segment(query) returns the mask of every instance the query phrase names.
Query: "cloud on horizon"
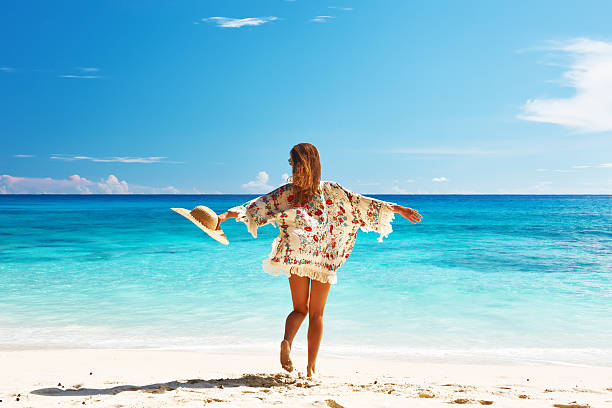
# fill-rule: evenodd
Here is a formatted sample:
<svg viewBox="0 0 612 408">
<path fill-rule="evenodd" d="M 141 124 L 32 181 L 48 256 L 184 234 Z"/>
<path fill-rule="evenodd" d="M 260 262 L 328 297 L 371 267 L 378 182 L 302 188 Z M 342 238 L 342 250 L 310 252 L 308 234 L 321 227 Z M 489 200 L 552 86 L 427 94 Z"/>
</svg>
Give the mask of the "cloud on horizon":
<svg viewBox="0 0 612 408">
<path fill-rule="evenodd" d="M 557 124 L 583 133 L 608 131 L 612 130 L 612 42 L 597 41 L 586 38 L 578 38 L 567 41 L 561 42 L 553 42 L 544 50 L 553 51 L 558 51 L 571 58 L 569 69 L 562 74 L 561 85 L 575 89 L 575 95 L 565 98 L 540 98 L 530 99 L 522 106 L 523 112 L 516 117 L 528 121 Z"/>
<path fill-rule="evenodd" d="M 265 171 L 259 171 L 255 179 L 244 184 L 242 184 L 242 188 L 248 190 L 252 192 L 261 193 L 266 193 L 274 189 L 275 187 L 269 184 L 269 174 Z"/>
<path fill-rule="evenodd" d="M 109 163 L 113 162 L 126 163 L 142 163 L 146 164 L 155 163 L 180 163 L 178 162 L 174 162 L 164 161 L 167 157 L 160 156 L 140 157 L 117 156 L 106 158 L 98 158 L 89 156 L 73 155 L 52 154 L 49 158 L 53 160 L 70 161 L 86 160 L 94 162 Z"/>
<path fill-rule="evenodd" d="M 120 181 L 115 175 L 111 174 L 105 179 L 95 182 L 75 174 L 66 179 L 16 177 L 8 175 L 0 175 L 0 194 L 179 194 L 179 190 L 171 186 L 160 188 L 136 185 L 130 185 L 125 181 Z"/>
<path fill-rule="evenodd" d="M 15 158 L 31 158 L 35 157 L 35 155 L 25 154 L 16 154 L 12 156 Z"/>
<path fill-rule="evenodd" d="M 278 20 L 278 17 L 272 16 L 266 17 L 253 17 L 238 19 L 240 18 L 218 17 L 213 17 L 203 18 L 201 21 L 215 24 L 220 27 L 227 28 L 238 28 L 246 26 L 257 26 L 274 21 Z"/>
<path fill-rule="evenodd" d="M 436 177 L 431 180 L 434 182 L 445 182 L 449 180 L 445 177 Z"/>
</svg>

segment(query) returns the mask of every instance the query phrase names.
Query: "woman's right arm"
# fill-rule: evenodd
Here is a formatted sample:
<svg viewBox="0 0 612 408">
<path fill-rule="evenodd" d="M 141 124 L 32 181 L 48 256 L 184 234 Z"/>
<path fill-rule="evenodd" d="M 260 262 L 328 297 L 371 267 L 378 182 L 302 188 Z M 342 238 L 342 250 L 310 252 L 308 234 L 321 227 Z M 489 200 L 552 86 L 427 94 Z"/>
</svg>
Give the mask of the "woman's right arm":
<svg viewBox="0 0 612 408">
<path fill-rule="evenodd" d="M 218 215 L 218 223 L 216 228 L 217 230 L 221 228 L 220 227 L 221 222 L 225 221 L 232 218 L 236 218 L 238 216 L 238 212 L 228 211 L 224 213 Z"/>
<path fill-rule="evenodd" d="M 374 231 L 379 233 L 378 241 L 382 243 L 382 239 L 393 231 L 391 224 L 394 218 L 395 213 L 397 213 L 414 223 L 420 222 L 421 218 L 417 211 L 410 208 L 399 205 L 396 203 L 373 198 L 353 192 L 343 187 L 337 183 L 333 184 L 343 191 L 351 205 L 354 221 L 360 224 L 360 230 L 367 232 Z"/>
<path fill-rule="evenodd" d="M 359 194 L 346 189 L 336 182 L 335 185 L 344 190 L 354 206 L 357 207 L 364 206 L 364 204 L 369 204 L 373 202 L 380 204 L 380 207 L 384 206 L 390 209 L 393 213 L 397 213 L 414 223 L 420 222 L 422 220 L 422 216 L 414 209 L 396 204 L 397 203 L 388 202 Z"/>
</svg>

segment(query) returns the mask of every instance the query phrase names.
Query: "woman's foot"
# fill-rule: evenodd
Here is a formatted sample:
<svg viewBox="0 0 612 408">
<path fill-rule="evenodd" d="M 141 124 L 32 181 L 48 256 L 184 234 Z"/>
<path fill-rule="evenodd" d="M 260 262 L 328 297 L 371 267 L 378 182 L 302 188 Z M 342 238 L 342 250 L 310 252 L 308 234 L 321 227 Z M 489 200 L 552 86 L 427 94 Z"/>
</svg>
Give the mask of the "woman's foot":
<svg viewBox="0 0 612 408">
<path fill-rule="evenodd" d="M 281 365 L 286 371 L 291 372 L 293 371 L 293 365 L 290 356 L 291 347 L 288 340 L 284 340 L 281 342 L 280 353 L 280 359 Z"/>
<path fill-rule="evenodd" d="M 315 367 L 313 366 L 308 366 L 307 369 L 307 378 L 312 379 L 316 378 Z"/>
</svg>

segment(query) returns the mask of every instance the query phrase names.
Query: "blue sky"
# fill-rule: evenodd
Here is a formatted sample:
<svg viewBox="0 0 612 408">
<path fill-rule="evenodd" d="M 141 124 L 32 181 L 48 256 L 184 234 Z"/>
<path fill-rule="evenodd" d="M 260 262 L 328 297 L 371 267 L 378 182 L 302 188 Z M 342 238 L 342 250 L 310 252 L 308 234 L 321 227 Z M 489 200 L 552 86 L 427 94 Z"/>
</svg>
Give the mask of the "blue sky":
<svg viewBox="0 0 612 408">
<path fill-rule="evenodd" d="M 305 140 L 316 145 L 321 153 L 324 177 L 363 193 L 612 193 L 612 3 L 608 1 L 460 1 L 451 2 L 275 0 L 117 1 L 33 1 L 3 2 L 0 23 L 0 193 L 48 192 L 117 193 L 203 192 L 260 193 L 279 185 L 290 170 L 287 160 L 290 147 Z"/>
</svg>

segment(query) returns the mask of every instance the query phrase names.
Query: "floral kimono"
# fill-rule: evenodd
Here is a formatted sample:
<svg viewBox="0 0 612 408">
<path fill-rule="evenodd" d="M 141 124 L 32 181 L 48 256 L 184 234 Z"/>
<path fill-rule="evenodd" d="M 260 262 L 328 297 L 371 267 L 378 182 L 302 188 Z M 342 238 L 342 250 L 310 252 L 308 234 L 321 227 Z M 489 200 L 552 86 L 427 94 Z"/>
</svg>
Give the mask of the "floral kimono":
<svg viewBox="0 0 612 408">
<path fill-rule="evenodd" d="M 276 223 L 279 228 L 279 236 L 273 241 L 270 255 L 262 262 L 263 269 L 272 275 L 293 274 L 332 284 L 337 282 L 336 271 L 348 258 L 353 248 L 358 230 L 379 232 L 379 242 L 392 231 L 391 223 L 394 218 L 393 203 L 364 196 L 347 190 L 337 183 L 329 181 L 320 181 L 321 194 L 314 197 L 304 206 L 296 203 L 292 185 L 286 184 L 265 195 L 256 198 L 242 205 L 234 207 L 228 210 L 238 213 L 237 222 L 244 222 L 252 236 L 257 238 L 257 228 L 269 223 Z"/>
</svg>

